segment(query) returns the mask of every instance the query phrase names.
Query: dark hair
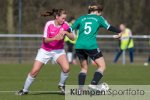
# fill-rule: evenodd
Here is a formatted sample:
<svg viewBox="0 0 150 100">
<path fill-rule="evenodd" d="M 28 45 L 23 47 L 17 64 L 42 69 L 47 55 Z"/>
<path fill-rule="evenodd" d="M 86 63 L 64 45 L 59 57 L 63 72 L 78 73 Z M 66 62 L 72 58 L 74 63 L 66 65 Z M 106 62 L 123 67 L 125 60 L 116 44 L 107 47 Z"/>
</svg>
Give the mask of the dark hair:
<svg viewBox="0 0 150 100">
<path fill-rule="evenodd" d="M 89 6 L 88 9 L 88 13 L 90 13 L 94 11 L 98 11 L 99 12 L 103 11 L 103 6 L 99 4 L 93 4 Z"/>
<path fill-rule="evenodd" d="M 71 21 L 76 19 L 74 18 L 76 17 L 73 16 L 69 17 L 68 22 L 72 22 Z"/>
<path fill-rule="evenodd" d="M 54 16 L 52 17 L 61 16 L 63 14 L 67 14 L 66 10 L 62 9 L 54 9 L 56 8 L 52 9 L 52 10 L 41 13 L 41 16 L 47 17 L 48 16 Z"/>
</svg>

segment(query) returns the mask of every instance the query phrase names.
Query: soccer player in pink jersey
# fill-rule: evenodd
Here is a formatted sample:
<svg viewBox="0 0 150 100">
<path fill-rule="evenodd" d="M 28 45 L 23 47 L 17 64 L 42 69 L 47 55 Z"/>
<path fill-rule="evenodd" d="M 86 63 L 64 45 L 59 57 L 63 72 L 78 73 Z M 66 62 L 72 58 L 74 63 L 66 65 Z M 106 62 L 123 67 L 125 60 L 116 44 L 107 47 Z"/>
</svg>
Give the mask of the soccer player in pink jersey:
<svg viewBox="0 0 150 100">
<path fill-rule="evenodd" d="M 58 85 L 59 88 L 64 95 L 65 90 L 64 89 L 66 79 L 67 81 L 69 70 L 69 64 L 67 60 L 66 55 L 64 48 L 64 35 L 65 35 L 72 40 L 76 39 L 74 35 L 67 32 L 66 32 L 69 28 L 69 26 L 67 22 L 65 20 L 67 16 L 67 14 L 65 10 L 61 9 L 52 9 L 52 11 L 48 11 L 40 15 L 45 16 L 53 16 L 54 18 L 54 20 L 51 20 L 46 23 L 44 30 L 43 41 L 41 47 L 38 52 L 34 62 L 33 66 L 26 79 L 23 89 L 17 92 L 18 95 L 21 95 L 28 94 L 28 91 L 30 86 L 34 80 L 35 78 L 38 74 L 40 70 L 43 66 L 43 65 L 47 63 L 51 58 L 59 64 L 62 70 L 60 77 L 60 81 Z"/>
</svg>

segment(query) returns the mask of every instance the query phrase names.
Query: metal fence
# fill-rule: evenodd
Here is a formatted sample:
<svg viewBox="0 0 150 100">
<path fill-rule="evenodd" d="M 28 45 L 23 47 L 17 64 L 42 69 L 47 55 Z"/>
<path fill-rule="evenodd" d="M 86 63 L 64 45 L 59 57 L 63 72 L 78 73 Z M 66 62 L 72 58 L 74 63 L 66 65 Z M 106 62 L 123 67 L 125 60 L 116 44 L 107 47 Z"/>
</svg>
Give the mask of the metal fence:
<svg viewBox="0 0 150 100">
<path fill-rule="evenodd" d="M 16 34 L 0 34 L 0 63 L 33 63 L 33 62 L 38 50 L 40 47 L 42 40 L 42 35 L 36 34 L 31 34 L 33 35 L 27 34 L 20 34 L 22 35 Z M 137 36 L 133 36 L 135 45 L 134 50 L 134 59 L 135 59 L 134 63 L 144 63 L 147 59 L 150 54 L 150 47 L 149 43 L 150 39 L 150 35 L 135 35 Z M 118 41 L 112 38 L 114 36 L 110 35 L 99 35 L 98 37 L 97 35 L 99 46 L 102 51 L 106 61 L 107 62 L 111 63 L 112 62 L 117 50 L 119 49 L 118 42 Z M 122 60 L 125 60 L 127 64 L 129 61 L 127 50 L 126 52 L 126 58 L 124 59 L 121 57 L 118 63 L 122 63 Z"/>
</svg>

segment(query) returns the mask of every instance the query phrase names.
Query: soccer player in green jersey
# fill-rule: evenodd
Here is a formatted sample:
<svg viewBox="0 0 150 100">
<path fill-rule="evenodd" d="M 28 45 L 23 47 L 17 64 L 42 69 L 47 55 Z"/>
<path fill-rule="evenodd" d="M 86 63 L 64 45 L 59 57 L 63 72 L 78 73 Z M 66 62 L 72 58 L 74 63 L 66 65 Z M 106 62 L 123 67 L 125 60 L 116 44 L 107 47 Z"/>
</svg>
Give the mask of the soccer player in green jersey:
<svg viewBox="0 0 150 100">
<path fill-rule="evenodd" d="M 81 70 L 78 77 L 78 81 L 79 87 L 83 88 L 81 87 L 84 85 L 88 68 L 88 64 L 87 60 L 88 56 L 95 62 L 98 68 L 97 69 L 94 74 L 93 78 L 89 86 L 91 88 L 96 88 L 100 80 L 103 76 L 104 71 L 106 67 L 105 65 L 105 61 L 103 57 L 102 53 L 98 46 L 96 39 L 96 36 L 98 33 L 99 28 L 104 28 L 110 31 L 115 32 L 120 34 L 116 35 L 116 38 L 118 38 L 121 36 L 121 32 L 119 29 L 112 26 L 104 19 L 101 15 L 103 9 L 102 5 L 99 5 L 95 4 L 90 6 L 89 6 L 88 10 L 88 14 L 84 15 L 79 17 L 71 27 L 71 29 L 67 32 L 77 29 L 75 30 L 79 30 L 77 41 L 75 45 L 76 53 L 80 61 L 81 66 Z"/>
</svg>

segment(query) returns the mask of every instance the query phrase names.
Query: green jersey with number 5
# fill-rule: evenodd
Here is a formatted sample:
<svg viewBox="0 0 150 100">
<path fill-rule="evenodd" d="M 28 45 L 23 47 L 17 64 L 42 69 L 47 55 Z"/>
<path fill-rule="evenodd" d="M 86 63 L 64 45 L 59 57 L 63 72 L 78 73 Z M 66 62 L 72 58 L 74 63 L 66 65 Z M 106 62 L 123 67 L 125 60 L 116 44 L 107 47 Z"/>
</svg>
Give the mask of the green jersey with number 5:
<svg viewBox="0 0 150 100">
<path fill-rule="evenodd" d="M 98 48 L 98 45 L 96 40 L 96 36 L 100 27 L 102 27 L 108 29 L 110 26 L 107 22 L 102 16 L 98 16 L 94 14 L 89 14 L 82 16 L 77 19 L 71 27 L 73 31 L 74 30 L 76 29 L 79 30 L 78 37 L 75 47 L 77 49 L 94 49 Z"/>
</svg>

